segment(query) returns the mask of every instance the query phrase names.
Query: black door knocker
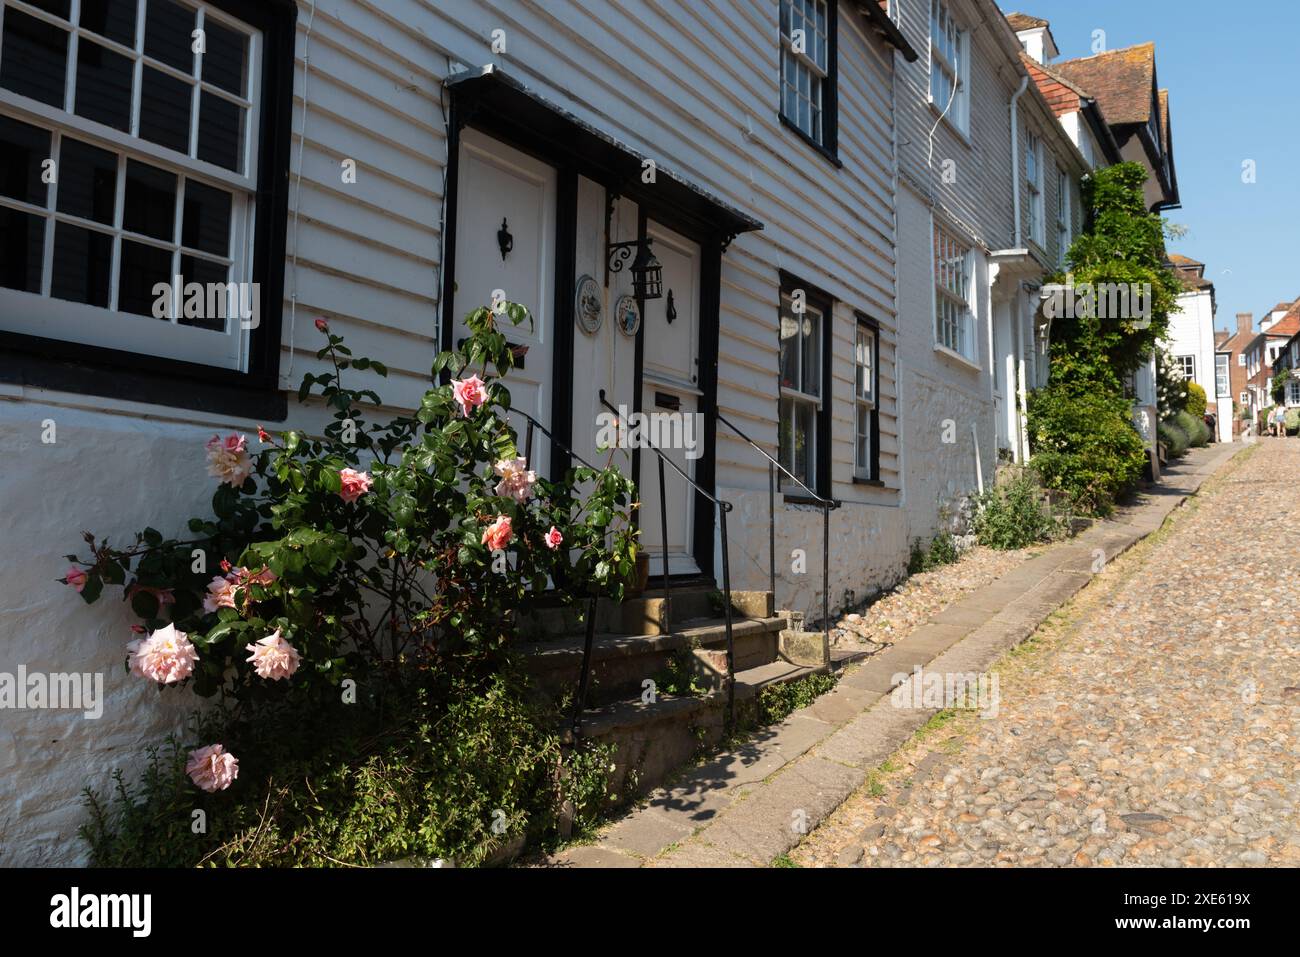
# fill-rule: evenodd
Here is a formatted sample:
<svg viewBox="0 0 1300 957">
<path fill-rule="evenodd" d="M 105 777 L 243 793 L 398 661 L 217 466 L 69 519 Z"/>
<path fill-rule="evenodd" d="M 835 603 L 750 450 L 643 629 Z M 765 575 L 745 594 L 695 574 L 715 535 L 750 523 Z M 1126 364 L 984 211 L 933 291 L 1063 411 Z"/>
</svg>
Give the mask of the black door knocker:
<svg viewBox="0 0 1300 957">
<path fill-rule="evenodd" d="M 513 237 L 508 229 L 507 219 L 503 218 L 500 230 L 497 233 L 497 240 L 503 262 L 508 254 L 513 248 Z"/>
<path fill-rule="evenodd" d="M 668 324 L 672 324 L 677 316 L 674 302 L 673 291 L 668 289 L 666 316 Z"/>
</svg>

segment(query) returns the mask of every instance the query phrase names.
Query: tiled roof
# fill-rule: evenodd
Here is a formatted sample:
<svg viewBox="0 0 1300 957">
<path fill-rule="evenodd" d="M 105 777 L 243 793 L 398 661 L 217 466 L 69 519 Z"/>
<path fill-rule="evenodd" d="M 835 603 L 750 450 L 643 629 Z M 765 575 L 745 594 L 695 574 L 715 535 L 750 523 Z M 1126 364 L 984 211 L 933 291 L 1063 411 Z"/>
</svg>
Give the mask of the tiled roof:
<svg viewBox="0 0 1300 957">
<path fill-rule="evenodd" d="M 1181 254 L 1173 253 L 1169 253 L 1167 257 L 1169 262 L 1179 266 L 1193 265 L 1200 266 L 1206 265 L 1204 263 Z"/>
<path fill-rule="evenodd" d="M 1076 84 L 1098 100 L 1109 122 L 1116 125 L 1147 123 L 1150 118 L 1155 71 L 1154 43 L 1148 42 L 1123 49 L 1104 52 L 1090 57 L 1053 63 L 1053 71 Z"/>
<path fill-rule="evenodd" d="M 1006 19 L 1014 31 L 1018 32 L 1024 30 L 1046 27 L 1050 26 L 1049 21 L 1016 12 L 1006 14 Z"/>
</svg>

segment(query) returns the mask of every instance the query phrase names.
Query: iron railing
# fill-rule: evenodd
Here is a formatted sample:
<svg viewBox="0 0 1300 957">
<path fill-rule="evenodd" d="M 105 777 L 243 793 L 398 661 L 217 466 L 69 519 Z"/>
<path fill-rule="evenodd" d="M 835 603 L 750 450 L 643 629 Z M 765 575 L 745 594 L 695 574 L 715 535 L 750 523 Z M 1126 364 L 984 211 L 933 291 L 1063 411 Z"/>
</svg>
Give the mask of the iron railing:
<svg viewBox="0 0 1300 957">
<path fill-rule="evenodd" d="M 570 725 L 574 741 L 580 736 L 582 714 L 589 690 L 591 671 L 591 658 L 594 644 L 597 597 L 591 594 L 587 600 L 583 653 L 577 695 L 574 702 Z M 583 465 L 594 470 L 599 470 L 575 452 L 548 429 L 527 413 L 517 408 L 512 408 L 508 411 L 522 416 L 528 422 L 525 441 L 525 457 L 531 464 L 534 432 L 538 430 L 548 437 L 554 445 Z"/>
<path fill-rule="evenodd" d="M 776 493 L 776 469 L 780 471 L 803 490 L 812 501 L 823 510 L 822 618 L 823 626 L 823 658 L 828 660 L 830 648 L 829 587 L 829 513 L 839 506 L 833 499 L 824 498 L 812 490 L 742 431 L 719 412 L 716 416 L 717 420 L 726 426 L 767 460 L 769 484 L 769 584 L 775 606 L 776 598 L 775 497 Z"/>
<path fill-rule="evenodd" d="M 731 503 L 721 500 L 701 486 L 651 442 L 646 440 L 643 446 L 656 454 L 658 467 L 663 591 L 664 597 L 662 628 L 665 633 L 671 632 L 671 600 L 667 524 L 666 491 L 664 465 L 668 465 L 696 492 L 711 502 L 717 510 L 720 531 L 727 669 L 727 730 L 734 728 L 735 696 L 735 674 L 734 645 L 727 523 L 727 515 L 733 508 Z M 607 401 L 605 390 L 601 389 L 599 393 L 600 404 L 617 416 L 623 413 Z"/>
</svg>

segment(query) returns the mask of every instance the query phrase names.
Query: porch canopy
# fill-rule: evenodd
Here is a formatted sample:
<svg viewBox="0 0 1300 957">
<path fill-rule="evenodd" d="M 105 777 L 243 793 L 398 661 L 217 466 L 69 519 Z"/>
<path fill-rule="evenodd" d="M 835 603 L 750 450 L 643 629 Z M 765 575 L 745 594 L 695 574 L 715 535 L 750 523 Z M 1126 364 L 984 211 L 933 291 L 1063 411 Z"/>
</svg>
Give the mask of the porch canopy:
<svg viewBox="0 0 1300 957">
<path fill-rule="evenodd" d="M 450 75 L 444 82 L 452 95 L 452 122 L 457 129 L 467 125 L 484 128 L 526 150 L 569 165 L 616 194 L 667 212 L 692 232 L 720 237 L 724 248 L 738 234 L 763 229 L 762 223 L 665 167 L 659 159 L 645 155 L 533 91 L 494 64 Z M 657 180 L 647 185 L 641 179 L 645 160 L 654 160 Z"/>
</svg>

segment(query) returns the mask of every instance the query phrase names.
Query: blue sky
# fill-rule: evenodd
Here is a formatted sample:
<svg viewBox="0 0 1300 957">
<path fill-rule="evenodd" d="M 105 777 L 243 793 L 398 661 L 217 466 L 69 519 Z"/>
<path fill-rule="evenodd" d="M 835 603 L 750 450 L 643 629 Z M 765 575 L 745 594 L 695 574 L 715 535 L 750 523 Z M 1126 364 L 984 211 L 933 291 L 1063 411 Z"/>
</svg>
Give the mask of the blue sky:
<svg viewBox="0 0 1300 957">
<path fill-rule="evenodd" d="M 1199 0 L 1004 0 L 1001 8 L 1048 19 L 1062 59 L 1091 55 L 1093 30 L 1104 30 L 1106 49 L 1116 49 L 1150 40 L 1156 43 L 1157 82 L 1170 91 L 1171 124 L 1182 208 L 1165 215 L 1190 230 L 1184 238 L 1170 243 L 1170 249 L 1206 262 L 1206 276 L 1216 284 L 1217 328 L 1235 327 L 1236 312 L 1252 312 L 1256 318 L 1279 301 L 1300 298 L 1300 181 L 1300 85 L 1297 81 L 1294 41 L 1300 30 L 1300 5 L 1291 0 L 1238 0 L 1236 4 Z M 1256 183 L 1242 183 L 1242 163 L 1249 158 L 1256 162 Z"/>
</svg>

